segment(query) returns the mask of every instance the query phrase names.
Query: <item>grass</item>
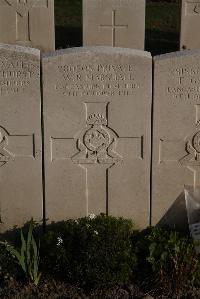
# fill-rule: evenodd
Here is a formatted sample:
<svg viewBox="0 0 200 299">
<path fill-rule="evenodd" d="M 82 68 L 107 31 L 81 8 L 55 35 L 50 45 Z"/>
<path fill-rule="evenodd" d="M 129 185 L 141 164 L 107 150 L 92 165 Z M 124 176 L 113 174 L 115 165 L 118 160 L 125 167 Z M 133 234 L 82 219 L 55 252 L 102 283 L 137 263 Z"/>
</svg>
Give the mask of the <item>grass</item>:
<svg viewBox="0 0 200 299">
<path fill-rule="evenodd" d="M 171 3 L 167 3 L 166 1 L 158 1 L 154 2 L 149 0 L 147 0 L 146 17 L 146 50 L 151 51 L 153 55 L 163 53 L 174 51 L 178 50 L 179 44 L 180 18 L 180 2 L 175 1 Z M 55 0 L 55 12 L 56 34 L 56 48 L 62 48 L 80 46 L 82 45 L 82 0 Z"/>
<path fill-rule="evenodd" d="M 56 47 L 57 49 L 61 48 L 76 47 L 82 46 L 82 0 L 55 0 L 55 19 L 56 29 L 55 27 L 56 35 Z"/>
<path fill-rule="evenodd" d="M 179 32 L 180 22 L 180 4 L 176 3 L 163 3 L 161 2 L 157 3 L 153 3 L 151 2 L 147 4 L 146 19 L 146 28 L 149 30 L 157 30 L 161 31 L 177 33 Z"/>
<path fill-rule="evenodd" d="M 181 8 L 180 3 L 165 3 L 161 2 L 155 3 L 151 2 L 147 3 L 146 16 L 146 50 L 150 51 L 154 55 L 169 52 L 177 51 L 179 48 L 179 42 L 180 22 L 180 18 Z"/>
<path fill-rule="evenodd" d="M 81 27 L 82 21 L 82 0 L 55 0 L 55 18 L 56 24 L 57 26 L 70 27 Z"/>
</svg>

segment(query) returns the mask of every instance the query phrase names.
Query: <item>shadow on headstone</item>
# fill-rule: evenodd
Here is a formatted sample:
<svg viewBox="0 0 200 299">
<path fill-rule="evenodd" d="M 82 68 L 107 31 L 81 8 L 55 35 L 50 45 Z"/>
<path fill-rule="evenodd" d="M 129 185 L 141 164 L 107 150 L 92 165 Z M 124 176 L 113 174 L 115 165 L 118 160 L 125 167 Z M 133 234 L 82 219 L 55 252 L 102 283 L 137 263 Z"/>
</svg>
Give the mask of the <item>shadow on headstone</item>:
<svg viewBox="0 0 200 299">
<path fill-rule="evenodd" d="M 5 232 L 0 234 L 0 241 L 6 241 L 12 244 L 16 244 L 18 245 L 21 241 L 20 235 L 22 230 L 24 235 L 27 236 L 27 235 L 29 228 L 30 222 L 26 222 L 22 228 L 14 227 L 11 229 Z M 36 238 L 40 238 L 41 236 L 44 232 L 44 228 L 43 224 L 39 223 L 34 223 L 34 229 L 33 233 Z"/>
<path fill-rule="evenodd" d="M 160 220 L 157 224 L 156 226 L 165 227 L 166 227 L 180 231 L 188 232 L 189 230 L 188 226 L 187 209 L 186 211 L 185 196 L 184 191 L 183 191 L 174 202 L 172 205 L 165 214 Z"/>
</svg>

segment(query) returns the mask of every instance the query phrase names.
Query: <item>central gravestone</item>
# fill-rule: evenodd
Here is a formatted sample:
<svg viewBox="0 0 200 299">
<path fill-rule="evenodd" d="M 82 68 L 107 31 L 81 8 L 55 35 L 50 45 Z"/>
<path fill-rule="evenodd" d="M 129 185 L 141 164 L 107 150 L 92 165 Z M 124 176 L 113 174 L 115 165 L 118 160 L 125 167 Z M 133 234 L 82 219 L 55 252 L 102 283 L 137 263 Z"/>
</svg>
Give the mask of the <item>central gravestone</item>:
<svg viewBox="0 0 200 299">
<path fill-rule="evenodd" d="M 1 232 L 6 230 L 15 226 L 21 226 L 33 217 L 36 222 L 42 220 L 43 210 L 42 173 L 41 118 L 40 70 L 40 54 L 39 50 L 15 46 L 0 44 L 0 208 L 0 228 Z"/>
<path fill-rule="evenodd" d="M 130 48 L 144 50 L 145 28 L 145 8 L 146 0 L 83 0 L 83 46 L 108 46 Z"/>
<path fill-rule="evenodd" d="M 54 0 L 0 0 L 0 42 L 38 48 L 43 51 L 52 51 L 55 49 L 54 14 Z"/>
<path fill-rule="evenodd" d="M 149 224 L 149 194 L 150 164 L 150 134 L 151 80 L 152 62 L 150 54 L 141 51 L 109 48 L 83 48 L 60 51 L 44 56 L 43 60 L 44 88 L 44 122 L 45 144 L 46 210 L 47 219 L 56 221 L 67 218 L 81 217 L 90 214 L 105 213 L 116 216 L 122 216 L 134 219 L 136 223 L 143 227 Z"/>
</svg>

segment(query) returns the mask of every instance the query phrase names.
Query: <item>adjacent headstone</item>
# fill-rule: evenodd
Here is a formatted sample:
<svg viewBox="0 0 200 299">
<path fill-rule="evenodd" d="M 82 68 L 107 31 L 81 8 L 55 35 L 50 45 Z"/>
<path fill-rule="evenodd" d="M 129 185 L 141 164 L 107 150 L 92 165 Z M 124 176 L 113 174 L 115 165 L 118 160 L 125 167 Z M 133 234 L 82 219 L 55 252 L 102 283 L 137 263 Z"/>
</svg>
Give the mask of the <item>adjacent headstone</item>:
<svg viewBox="0 0 200 299">
<path fill-rule="evenodd" d="M 37 48 L 43 51 L 53 51 L 55 48 L 54 16 L 54 0 L 0 0 L 0 42 L 4 43 L 15 44 L 31 47 Z"/>
<path fill-rule="evenodd" d="M 160 223 L 166 223 L 173 226 L 175 221 L 178 225 L 186 221 L 187 226 L 184 190 L 184 185 L 195 187 L 200 186 L 200 50 L 194 50 L 192 51 L 185 51 L 162 55 L 155 57 L 154 97 L 153 138 L 153 175 L 152 180 L 153 184 L 152 191 L 152 208 L 153 224 Z"/>
<path fill-rule="evenodd" d="M 100 47 L 94 48 L 78 48 L 58 51 L 44 56 L 43 61 L 44 103 L 44 114 L 46 198 L 46 215 L 47 219 L 56 221 L 68 218 L 80 217 L 92 214 L 106 213 L 111 215 L 132 218 L 141 228 L 149 224 L 150 162 L 151 106 L 151 85 L 152 59 L 149 53 L 141 51 L 116 48 Z"/>
<path fill-rule="evenodd" d="M 37 221 L 42 220 L 43 213 L 42 208 L 43 204 L 42 193 L 42 173 L 41 130 L 41 106 L 40 83 L 40 54 L 39 50 L 15 46 L 0 44 L 0 232 L 4 231 L 15 226 L 21 226 L 32 218 Z"/>
<path fill-rule="evenodd" d="M 181 25 L 181 31 L 180 44 L 180 48 L 181 50 L 188 49 L 196 49 L 200 48 L 200 38 L 199 34 L 200 20 L 200 0 L 182 0 L 182 4 Z"/>
<path fill-rule="evenodd" d="M 144 49 L 145 31 L 145 0 L 83 0 L 83 46 L 108 46 L 129 48 L 140 49 Z"/>
</svg>

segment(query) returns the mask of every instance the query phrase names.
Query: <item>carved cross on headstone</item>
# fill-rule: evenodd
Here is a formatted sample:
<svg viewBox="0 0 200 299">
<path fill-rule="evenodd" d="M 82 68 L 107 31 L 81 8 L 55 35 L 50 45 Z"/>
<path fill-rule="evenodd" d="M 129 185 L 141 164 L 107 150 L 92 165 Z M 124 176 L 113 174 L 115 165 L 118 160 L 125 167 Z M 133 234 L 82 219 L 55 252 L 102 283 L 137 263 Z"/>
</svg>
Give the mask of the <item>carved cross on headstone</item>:
<svg viewBox="0 0 200 299">
<path fill-rule="evenodd" d="M 173 140 L 169 141 L 161 139 L 160 142 L 160 163 L 172 161 L 172 162 L 175 161 L 179 162 L 182 166 L 187 168 L 191 171 L 193 172 L 194 176 L 193 184 L 194 188 L 195 188 L 200 185 L 200 105 L 195 105 L 196 113 L 195 131 L 186 141 L 180 140 Z M 164 146 L 168 148 L 169 151 L 171 147 L 173 150 L 173 157 L 172 155 L 167 159 L 163 157 L 163 146 Z M 186 154 L 182 157 L 178 154 L 178 150 L 180 153 L 180 149 L 183 145 L 184 143 L 185 145 L 185 150 Z"/>
<path fill-rule="evenodd" d="M 112 12 L 112 24 L 110 25 L 99 25 L 100 28 L 106 28 L 111 29 L 112 33 L 112 46 L 115 47 L 116 45 L 116 30 L 119 29 L 124 29 L 128 28 L 128 25 L 117 25 L 116 22 L 116 12 L 114 9 Z"/>
<path fill-rule="evenodd" d="M 7 162 L 14 161 L 16 157 L 26 157 L 35 158 L 35 148 L 34 143 L 35 145 L 34 139 L 34 135 L 10 135 L 5 128 L 4 128 L 0 126 L 0 167 L 4 166 Z"/>
<path fill-rule="evenodd" d="M 6 129 L 0 126 L 0 167 L 2 167 L 8 164 L 12 161 L 19 157 L 27 158 L 31 158 L 34 159 L 35 157 L 35 146 L 34 135 L 10 135 Z M 1 197 L 0 200 L 0 223 L 2 223 L 2 216 Z M 0 171 L 0 176 L 2 176 L 4 172 Z"/>
<path fill-rule="evenodd" d="M 30 18 L 31 13 L 33 9 L 42 7 L 44 8 L 48 8 L 48 0 L 3 0 L 4 2 L 3 6 L 8 5 L 12 7 L 15 10 L 16 14 L 16 41 L 19 42 L 26 42 L 26 44 L 30 44 L 31 40 Z M 1 1 L 1 5 L 2 7 L 2 3 Z"/>
<path fill-rule="evenodd" d="M 93 213 L 98 214 L 101 212 L 108 213 L 109 209 L 109 203 L 108 199 L 109 193 L 109 169 L 121 163 L 124 159 L 123 152 L 117 150 L 119 142 L 121 145 L 121 149 L 125 148 L 127 143 L 132 143 L 138 149 L 138 153 L 133 153 L 133 155 L 140 159 L 143 159 L 143 136 L 139 137 L 120 137 L 113 129 L 109 127 L 108 110 L 108 102 L 103 103 L 101 102 L 85 102 L 86 116 L 86 122 L 85 126 L 79 135 L 74 138 L 52 138 L 51 142 L 52 152 L 52 162 L 61 159 L 71 159 L 72 163 L 77 165 L 85 170 L 86 174 L 86 215 Z M 72 147 L 76 144 L 76 150 L 75 155 Z"/>
</svg>

